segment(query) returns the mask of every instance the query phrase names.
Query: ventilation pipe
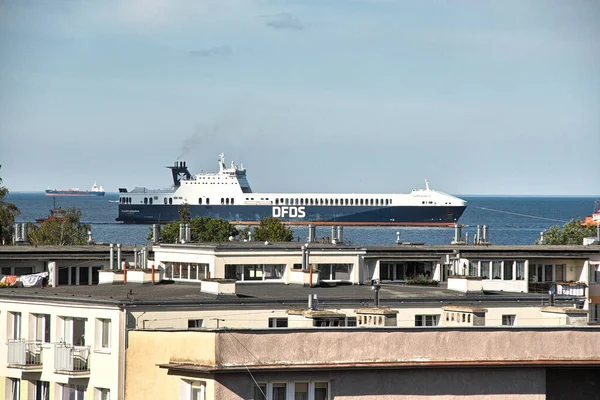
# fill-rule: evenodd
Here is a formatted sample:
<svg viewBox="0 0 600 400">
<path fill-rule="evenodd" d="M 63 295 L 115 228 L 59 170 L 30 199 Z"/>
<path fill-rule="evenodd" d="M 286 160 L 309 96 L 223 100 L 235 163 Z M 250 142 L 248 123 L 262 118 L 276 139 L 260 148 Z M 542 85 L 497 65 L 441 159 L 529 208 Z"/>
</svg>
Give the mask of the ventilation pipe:
<svg viewBox="0 0 600 400">
<path fill-rule="evenodd" d="M 92 232 L 90 229 L 88 232 L 88 242 L 87 240 L 88 245 L 90 245 L 94 243 L 93 236 L 92 237 Z"/>
<path fill-rule="evenodd" d="M 542 245 L 546 244 L 545 243 L 544 236 L 544 232 L 540 232 L 540 238 L 538 243 Z"/>
<path fill-rule="evenodd" d="M 180 224 L 179 227 L 179 241 L 180 243 L 184 243 L 186 242 L 185 237 L 185 224 Z"/>
<path fill-rule="evenodd" d="M 337 229 L 337 241 L 341 244 L 343 244 L 343 226 L 338 226 Z"/>
<path fill-rule="evenodd" d="M 112 270 L 114 269 L 114 244 L 112 243 L 111 242 L 109 246 L 110 252 L 110 256 L 109 269 Z"/>
<path fill-rule="evenodd" d="M 454 227 L 455 229 L 454 238 L 452 242 L 452 244 L 458 244 L 463 243 L 462 240 L 462 226 L 458 224 L 455 224 Z"/>
<path fill-rule="evenodd" d="M 489 236 L 488 238 L 489 232 L 489 227 L 487 225 L 483 225 L 483 243 L 489 243 Z"/>
<path fill-rule="evenodd" d="M 15 223 L 14 228 L 14 234 L 13 238 L 14 242 L 19 242 L 22 240 L 21 237 L 21 232 L 20 225 L 19 223 Z"/>
<path fill-rule="evenodd" d="M 143 269 L 146 269 L 147 267 L 147 248 L 145 247 L 143 247 L 141 251 L 141 266 L 139 266 Z"/>
<path fill-rule="evenodd" d="M 309 294 L 308 297 L 308 309 L 311 310 L 313 309 L 313 299 L 312 294 Z"/>
<path fill-rule="evenodd" d="M 152 238 L 152 242 L 156 244 L 157 243 L 159 242 L 160 236 L 160 225 L 158 224 L 153 224 L 152 227 L 152 231 L 153 233 Z"/>
<path fill-rule="evenodd" d="M 186 225 L 185 223 L 185 232 L 186 240 L 187 242 L 191 242 L 191 226 L 188 222 Z"/>
<path fill-rule="evenodd" d="M 331 244 L 336 244 L 336 226 L 332 226 L 331 229 Z"/>
<path fill-rule="evenodd" d="M 27 243 L 28 239 L 28 227 L 27 223 L 22 223 L 21 228 L 22 228 L 21 239 L 23 243 Z"/>
<path fill-rule="evenodd" d="M 301 248 L 302 264 L 302 270 L 306 270 L 307 268 L 306 250 L 306 246 L 304 245 L 303 244 Z"/>
<path fill-rule="evenodd" d="M 477 232 L 476 237 L 474 241 L 474 244 L 478 244 L 481 243 L 482 232 L 481 225 L 477 225 Z"/>
<path fill-rule="evenodd" d="M 138 268 L 138 251 L 135 246 L 134 249 L 134 268 Z"/>
<path fill-rule="evenodd" d="M 310 223 L 308 228 L 309 230 L 308 242 L 310 243 L 315 242 L 316 236 L 316 227 L 311 224 Z"/>
<path fill-rule="evenodd" d="M 400 236 L 400 232 L 398 230 L 396 233 L 396 244 L 400 244 L 401 242 Z"/>
<path fill-rule="evenodd" d="M 122 268 L 122 261 L 121 244 L 119 243 L 117 243 L 117 268 Z"/>
</svg>

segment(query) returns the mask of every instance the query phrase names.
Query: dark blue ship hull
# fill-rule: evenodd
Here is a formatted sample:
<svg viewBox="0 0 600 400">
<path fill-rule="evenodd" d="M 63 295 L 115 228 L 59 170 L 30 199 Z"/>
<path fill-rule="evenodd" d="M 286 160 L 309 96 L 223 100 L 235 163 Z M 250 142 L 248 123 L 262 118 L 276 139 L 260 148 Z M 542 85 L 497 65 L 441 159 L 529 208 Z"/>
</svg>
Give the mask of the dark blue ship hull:
<svg viewBox="0 0 600 400">
<path fill-rule="evenodd" d="M 287 224 L 294 225 L 315 224 L 330 225 L 334 223 L 338 225 L 393 225 L 416 226 L 448 226 L 456 223 L 467 206 L 397 206 L 391 207 L 355 206 L 292 206 L 288 207 L 265 205 L 189 205 L 191 217 L 204 216 L 224 219 L 236 224 L 254 224 L 266 217 L 277 217 Z M 175 222 L 180 219 L 178 212 L 180 206 L 172 205 L 145 205 L 119 204 L 119 217 L 115 220 L 127 223 L 151 224 Z"/>
</svg>

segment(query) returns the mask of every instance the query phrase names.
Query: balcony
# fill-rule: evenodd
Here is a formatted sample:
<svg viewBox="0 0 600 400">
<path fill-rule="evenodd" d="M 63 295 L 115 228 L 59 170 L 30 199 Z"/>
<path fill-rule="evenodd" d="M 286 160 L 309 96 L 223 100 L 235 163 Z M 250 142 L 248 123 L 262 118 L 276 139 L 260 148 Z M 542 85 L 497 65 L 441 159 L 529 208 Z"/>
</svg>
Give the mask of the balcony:
<svg viewBox="0 0 600 400">
<path fill-rule="evenodd" d="M 42 369 L 42 341 L 30 341 L 22 339 L 8 340 L 8 368 L 16 368 L 30 370 Z"/>
<path fill-rule="evenodd" d="M 56 373 L 72 375 L 85 375 L 89 374 L 89 364 L 90 346 L 74 346 L 69 344 L 61 343 L 55 345 L 54 369 Z"/>
</svg>

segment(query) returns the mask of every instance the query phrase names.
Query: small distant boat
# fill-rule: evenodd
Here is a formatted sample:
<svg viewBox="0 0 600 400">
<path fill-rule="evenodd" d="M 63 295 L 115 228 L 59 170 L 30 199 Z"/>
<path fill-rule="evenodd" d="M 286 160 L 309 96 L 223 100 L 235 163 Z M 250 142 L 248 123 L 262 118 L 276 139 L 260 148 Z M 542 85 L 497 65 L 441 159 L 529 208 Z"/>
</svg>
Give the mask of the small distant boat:
<svg viewBox="0 0 600 400">
<path fill-rule="evenodd" d="M 47 196 L 105 196 L 105 191 L 103 187 L 97 185 L 95 182 L 92 186 L 91 190 L 81 190 L 76 188 L 63 190 L 64 189 L 54 189 L 46 188 L 45 192 Z"/>
<path fill-rule="evenodd" d="M 587 226 L 593 226 L 600 225 L 600 200 L 596 200 L 593 214 L 591 216 L 587 216 L 582 223 L 582 225 Z"/>
<path fill-rule="evenodd" d="M 63 209 L 59 207 L 58 209 L 56 206 L 56 199 L 54 199 L 53 209 L 49 209 L 49 215 L 43 218 L 39 218 L 35 219 L 36 223 L 42 223 L 49 220 L 52 221 L 60 220 L 64 219 Z"/>
</svg>

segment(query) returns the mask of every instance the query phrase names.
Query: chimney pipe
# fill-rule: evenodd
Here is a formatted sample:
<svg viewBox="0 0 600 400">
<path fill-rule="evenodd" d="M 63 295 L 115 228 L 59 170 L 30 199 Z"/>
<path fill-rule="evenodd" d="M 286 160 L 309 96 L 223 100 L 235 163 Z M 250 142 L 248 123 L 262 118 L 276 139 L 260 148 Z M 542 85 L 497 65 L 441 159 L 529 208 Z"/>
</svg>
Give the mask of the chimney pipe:
<svg viewBox="0 0 600 400">
<path fill-rule="evenodd" d="M 481 225 L 477 225 L 477 232 L 476 237 L 474 243 L 474 244 L 478 244 L 481 243 L 481 239 L 482 233 Z"/>
<path fill-rule="evenodd" d="M 185 226 L 186 241 L 189 242 L 191 242 L 191 226 L 188 222 Z"/>
<path fill-rule="evenodd" d="M 184 243 L 186 242 L 185 237 L 185 223 L 184 225 L 183 223 L 179 225 L 179 241 L 180 243 Z"/>
<path fill-rule="evenodd" d="M 401 242 L 400 236 L 400 232 L 398 230 L 396 233 L 396 244 L 400 244 Z"/>
<path fill-rule="evenodd" d="M 111 242 L 109 246 L 110 250 L 110 258 L 109 269 L 112 270 L 114 269 L 114 244 L 112 243 Z"/>
<path fill-rule="evenodd" d="M 483 242 L 485 243 L 489 243 L 489 236 L 488 238 L 489 232 L 489 227 L 487 225 L 483 225 Z"/>
<path fill-rule="evenodd" d="M 152 238 L 152 242 L 156 244 L 157 243 L 159 242 L 160 234 L 160 225 L 156 224 L 153 224 L 152 227 L 153 236 Z"/>
<path fill-rule="evenodd" d="M 122 268 L 122 261 L 121 244 L 119 243 L 117 243 L 117 268 Z"/>
<path fill-rule="evenodd" d="M 341 244 L 343 244 L 343 226 L 338 226 L 337 229 L 337 241 Z"/>
<path fill-rule="evenodd" d="M 332 226 L 331 229 L 331 244 L 336 244 L 336 226 Z"/>
<path fill-rule="evenodd" d="M 310 223 L 308 228 L 309 230 L 308 242 L 312 243 L 313 241 L 314 243 L 315 239 L 316 227 L 311 224 Z"/>
<path fill-rule="evenodd" d="M 28 229 L 27 224 L 28 223 L 24 222 L 21 227 L 22 228 L 21 239 L 23 243 L 27 243 L 28 241 Z"/>
</svg>

